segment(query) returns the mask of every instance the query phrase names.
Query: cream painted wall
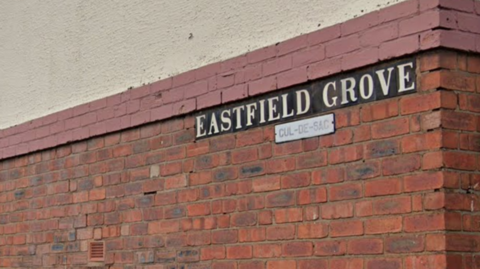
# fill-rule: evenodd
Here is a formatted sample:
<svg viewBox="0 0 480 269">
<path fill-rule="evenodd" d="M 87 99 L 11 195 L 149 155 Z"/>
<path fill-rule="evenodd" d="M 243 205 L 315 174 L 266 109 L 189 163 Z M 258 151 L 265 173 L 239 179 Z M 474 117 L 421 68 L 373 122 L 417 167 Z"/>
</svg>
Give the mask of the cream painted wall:
<svg viewBox="0 0 480 269">
<path fill-rule="evenodd" d="M 404 0 L 221 0 L 9 0 L 1 0 L 0 8 L 0 130 L 32 119 L 113 94 L 202 66 L 206 64 L 233 57 L 237 55 L 353 18 Z"/>
</svg>

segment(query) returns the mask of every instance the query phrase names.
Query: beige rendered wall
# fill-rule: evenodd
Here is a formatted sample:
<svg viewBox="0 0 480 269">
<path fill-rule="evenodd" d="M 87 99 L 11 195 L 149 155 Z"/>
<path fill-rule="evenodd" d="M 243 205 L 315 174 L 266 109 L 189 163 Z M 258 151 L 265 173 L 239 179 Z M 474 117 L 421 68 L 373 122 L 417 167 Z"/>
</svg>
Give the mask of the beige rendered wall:
<svg viewBox="0 0 480 269">
<path fill-rule="evenodd" d="M 237 55 L 350 19 L 404 0 L 248 0 L 101 0 L 17 0 L 13 1 L 3 0 L 0 4 L 0 129 L 8 127 L 58 111 L 120 92 L 214 62 L 233 57 Z"/>
</svg>

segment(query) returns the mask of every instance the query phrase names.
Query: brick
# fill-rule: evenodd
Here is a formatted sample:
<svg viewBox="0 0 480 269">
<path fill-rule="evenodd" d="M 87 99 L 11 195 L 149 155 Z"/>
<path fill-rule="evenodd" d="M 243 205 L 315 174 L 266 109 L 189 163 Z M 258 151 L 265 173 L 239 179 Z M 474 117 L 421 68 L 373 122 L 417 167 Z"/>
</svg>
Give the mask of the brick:
<svg viewBox="0 0 480 269">
<path fill-rule="evenodd" d="M 392 178 L 388 179 L 384 179 L 373 181 L 371 181 L 365 182 L 365 196 L 370 197 L 388 195 L 397 194 L 402 192 L 402 181 L 398 178 Z"/>
<path fill-rule="evenodd" d="M 257 216 L 255 213 L 251 212 L 243 212 L 245 213 L 240 213 L 232 215 L 231 220 L 232 226 L 235 227 L 253 226 L 254 225 L 257 223 Z"/>
<path fill-rule="evenodd" d="M 398 119 L 390 120 L 379 123 L 377 123 L 372 125 L 372 138 L 385 138 L 397 136 L 408 133 L 409 131 L 409 122 L 408 118 L 402 118 Z"/>
<path fill-rule="evenodd" d="M 227 259 L 245 259 L 252 258 L 253 255 L 252 246 L 227 246 L 226 250 L 227 254 Z"/>
<path fill-rule="evenodd" d="M 291 55 L 287 55 L 285 56 L 279 57 L 263 63 L 262 66 L 263 74 L 264 76 L 268 76 L 274 74 L 280 73 L 280 72 L 288 70 L 292 68 L 292 57 Z"/>
<path fill-rule="evenodd" d="M 270 194 L 266 196 L 266 207 L 283 207 L 290 206 L 295 204 L 295 196 L 293 191 L 285 191 L 281 192 L 277 192 Z"/>
<path fill-rule="evenodd" d="M 401 232 L 402 228 L 402 217 L 384 217 L 386 218 L 381 218 L 369 219 L 365 221 L 365 234 L 377 234 L 396 233 Z"/>
<path fill-rule="evenodd" d="M 183 205 L 181 206 L 177 206 L 169 207 L 164 209 L 164 217 L 165 219 L 169 219 L 180 218 L 185 217 L 186 213 L 185 207 Z"/>
<path fill-rule="evenodd" d="M 386 198 L 375 200 L 373 203 L 373 210 L 375 214 L 380 215 L 400 214 L 407 213 L 411 212 L 412 208 L 411 203 L 411 199 L 408 195 L 404 197 Z"/>
<path fill-rule="evenodd" d="M 248 88 L 247 84 L 240 84 L 229 88 L 223 89 L 221 93 L 222 103 L 226 103 L 246 98 L 248 95 Z"/>
<path fill-rule="evenodd" d="M 350 254 L 378 254 L 383 253 L 383 240 L 381 239 L 372 238 L 368 239 L 354 239 L 349 241 L 347 247 L 347 253 Z"/>
<path fill-rule="evenodd" d="M 399 106 L 397 100 L 388 100 L 376 103 L 366 106 L 361 107 L 361 118 L 363 122 L 368 122 L 380 120 L 389 118 L 397 116 L 399 112 Z"/>
<path fill-rule="evenodd" d="M 89 192 L 89 199 L 90 201 L 101 200 L 105 199 L 105 189 L 95 189 L 90 191 Z"/>
<path fill-rule="evenodd" d="M 441 188 L 443 185 L 443 174 L 440 172 L 433 173 L 423 173 L 415 175 L 409 176 L 404 177 L 404 191 L 407 192 L 419 191 L 437 189 Z"/>
<path fill-rule="evenodd" d="M 178 221 L 159 221 L 155 222 L 152 222 L 148 223 L 148 234 L 156 234 L 171 233 L 176 232 L 179 230 L 179 226 Z"/>
<path fill-rule="evenodd" d="M 373 205 L 372 201 L 360 201 L 355 204 L 355 215 L 358 216 L 362 217 L 367 216 L 372 216 L 373 214 Z"/>
<path fill-rule="evenodd" d="M 423 205 L 426 210 L 434 210 L 441 209 L 445 207 L 445 194 L 440 192 L 436 192 L 434 193 L 430 193 L 425 196 L 424 200 Z"/>
<path fill-rule="evenodd" d="M 463 94 L 459 96 L 460 98 L 460 109 L 462 110 L 466 110 L 472 112 L 480 112 L 480 107 L 479 109 L 480 103 L 480 96 L 471 96 L 463 95 Z"/>
<path fill-rule="evenodd" d="M 243 147 L 250 145 L 256 145 L 261 143 L 264 142 L 264 137 L 263 130 L 259 128 L 258 129 L 254 129 L 249 131 L 238 133 L 236 135 L 236 148 Z"/>
<path fill-rule="evenodd" d="M 313 244 L 310 242 L 291 242 L 283 244 L 282 249 L 282 256 L 285 257 L 300 257 L 311 256 L 313 252 Z"/>
<path fill-rule="evenodd" d="M 398 37 L 398 23 L 388 23 L 390 24 L 380 25 L 370 29 L 361 34 L 360 39 L 362 46 L 377 46 L 386 41 L 392 40 Z"/>
<path fill-rule="evenodd" d="M 281 255 L 281 246 L 276 244 L 257 244 L 253 246 L 253 256 L 256 258 L 265 258 L 280 257 Z"/>
<path fill-rule="evenodd" d="M 324 223 L 308 223 L 304 224 L 299 224 L 297 230 L 298 228 L 298 238 L 304 239 L 315 238 L 323 238 L 327 236 L 328 234 L 328 225 Z"/>
<path fill-rule="evenodd" d="M 195 266 L 203 269 L 211 268 L 214 269 L 230 268 L 237 269 L 237 263 L 233 261 L 216 261 L 211 264 L 212 265 L 208 264 L 200 267 L 199 266 Z"/>
<path fill-rule="evenodd" d="M 203 248 L 202 247 L 201 252 L 200 256 L 201 260 L 207 260 L 220 259 L 224 259 L 226 255 L 224 246 L 211 246 L 213 247 Z"/>
<path fill-rule="evenodd" d="M 260 211 L 258 215 L 258 221 L 260 225 L 267 225 L 272 224 L 272 212 L 270 211 Z"/>
<path fill-rule="evenodd" d="M 346 253 L 346 242 L 344 241 L 328 241 L 322 240 L 324 241 L 315 242 L 314 253 L 314 255 L 319 256 L 330 256 L 345 255 Z"/>
<path fill-rule="evenodd" d="M 436 28 L 440 23 L 440 14 L 437 10 L 428 11 L 423 13 L 419 15 L 408 19 L 402 20 L 399 24 L 399 36 L 406 36 L 415 33 Z"/>
<path fill-rule="evenodd" d="M 396 236 L 398 237 L 390 237 L 385 240 L 385 248 L 386 252 L 391 253 L 409 253 L 422 252 L 425 247 L 425 242 L 423 236 L 400 236 L 402 237 Z"/>
<path fill-rule="evenodd" d="M 267 160 L 266 165 L 266 172 L 270 174 L 273 173 L 278 173 L 291 171 L 295 169 L 295 158 L 283 158 L 281 159 L 275 159 Z"/>
<path fill-rule="evenodd" d="M 384 176 L 389 175 L 394 175 L 412 172 L 420 168 L 421 164 L 419 156 L 415 155 L 411 155 L 409 156 L 402 156 L 385 159 L 382 162 L 383 174 Z"/>
<path fill-rule="evenodd" d="M 327 164 L 327 152 L 325 151 L 320 151 L 322 152 L 317 152 L 305 153 L 301 155 L 296 158 L 296 167 L 299 169 L 303 169 L 317 167 L 326 166 Z"/>
<path fill-rule="evenodd" d="M 422 112 L 432 110 L 441 107 L 441 92 L 436 92 L 431 94 L 425 95 L 420 98 L 416 95 L 415 98 L 410 97 L 403 97 L 400 101 L 400 105 L 401 115 L 405 115 Z"/>
<path fill-rule="evenodd" d="M 298 67 L 307 65 L 313 63 L 318 62 L 325 59 L 325 48 L 322 44 L 318 46 L 312 47 L 305 50 L 300 51 L 293 54 L 293 67 Z"/>
<path fill-rule="evenodd" d="M 445 166 L 445 167 L 463 170 L 470 170 L 472 171 L 476 169 L 476 165 L 478 157 L 476 154 L 472 154 L 457 152 L 453 152 L 449 151 L 451 152 L 444 152 L 443 154 L 443 158 Z"/>
<path fill-rule="evenodd" d="M 355 215 L 361 217 L 370 216 L 374 215 L 373 202 L 373 201 L 369 200 L 371 201 L 361 201 L 356 203 L 355 206 Z"/>
<path fill-rule="evenodd" d="M 353 217 L 353 204 L 351 203 L 334 203 L 330 204 L 324 205 L 321 208 L 321 213 L 322 219 L 331 219 L 348 218 Z"/>
<path fill-rule="evenodd" d="M 246 261 L 244 262 L 239 262 L 239 264 L 238 269 L 265 269 L 265 263 L 262 261 Z"/>
<path fill-rule="evenodd" d="M 264 177 L 253 180 L 252 187 L 254 192 L 261 192 L 277 190 L 281 189 L 280 184 L 280 177 L 278 176 L 273 176 L 269 177 Z"/>
<path fill-rule="evenodd" d="M 346 172 L 347 180 L 357 180 L 373 178 L 379 176 L 381 172 L 380 163 L 378 162 L 365 162 L 360 164 L 352 165 L 347 166 Z"/>
<path fill-rule="evenodd" d="M 392 258 L 378 258 L 371 260 L 367 261 L 366 268 L 369 269 L 381 268 L 388 269 L 401 269 L 402 267 L 402 260 L 397 258 L 396 259 Z"/>
<path fill-rule="evenodd" d="M 350 236 L 361 235 L 364 233 L 362 221 L 357 220 L 353 220 L 351 221 L 341 221 L 331 222 L 330 225 L 330 237 L 341 237 Z"/>
<path fill-rule="evenodd" d="M 329 264 L 329 269 L 364 269 L 363 264 L 364 266 L 364 262 L 363 258 L 343 258 L 339 259 L 331 260 Z"/>
<path fill-rule="evenodd" d="M 402 148 L 402 153 L 407 153 L 421 151 L 438 149 L 441 147 L 442 141 L 442 132 L 430 132 L 428 133 L 406 136 L 401 140 Z"/>
<path fill-rule="evenodd" d="M 326 269 L 328 268 L 328 264 L 326 260 L 299 260 L 297 263 L 297 268 L 300 269 Z"/>
<path fill-rule="evenodd" d="M 187 208 L 187 215 L 190 216 L 200 216 L 209 215 L 211 206 L 210 203 L 201 203 L 199 204 L 195 204 L 187 205 L 186 210 Z"/>
<path fill-rule="evenodd" d="M 285 175 L 281 177 L 281 185 L 282 189 L 296 188 L 303 187 L 310 185 L 310 173 L 304 172 L 300 173 L 297 173 L 293 174 Z"/>
<path fill-rule="evenodd" d="M 293 225 L 285 225 L 283 226 L 275 226 L 267 227 L 267 240 L 286 240 L 293 239 L 295 236 L 295 226 Z"/>
<path fill-rule="evenodd" d="M 276 261 L 267 261 L 267 269 L 275 269 L 292 268 L 296 268 L 296 261 L 294 260 L 280 260 Z"/>
<path fill-rule="evenodd" d="M 453 52 L 447 51 L 442 51 L 441 53 L 437 52 L 427 53 L 420 57 L 420 71 L 431 71 L 439 69 L 453 69 L 453 70 L 457 69 L 457 54 Z"/>
<path fill-rule="evenodd" d="M 363 189 L 361 184 L 357 183 L 345 183 L 347 184 L 331 186 L 329 189 L 329 195 L 330 201 L 353 199 L 359 198 L 363 196 Z"/>
<path fill-rule="evenodd" d="M 443 214 L 437 214 L 422 214 L 418 215 L 406 216 L 404 220 L 404 230 L 407 232 L 414 232 L 431 231 L 435 231 L 444 229 L 445 227 L 444 217 Z"/>
<path fill-rule="evenodd" d="M 351 146 L 347 146 L 331 150 L 329 156 L 329 164 L 334 164 L 350 162 L 359 160 L 363 158 L 363 149 L 362 145 L 353 145 Z"/>
<path fill-rule="evenodd" d="M 258 158 L 258 153 L 256 148 L 248 148 L 244 149 L 241 149 L 233 151 L 232 152 L 232 164 L 236 164 L 254 161 L 259 159 Z"/>
<path fill-rule="evenodd" d="M 342 58 L 338 57 L 336 58 L 332 58 L 328 59 L 315 63 L 309 65 L 307 73 L 308 73 L 308 77 L 311 81 L 312 80 L 328 76 L 334 74 L 338 73 L 342 71 L 341 64 L 341 59 Z"/>
<path fill-rule="evenodd" d="M 378 62 L 379 56 L 379 52 L 378 48 L 374 47 L 370 48 L 365 48 L 358 51 L 355 51 L 347 54 L 342 57 L 342 70 L 350 70 L 356 68 L 361 67 L 372 64 Z"/>
<path fill-rule="evenodd" d="M 419 50 L 419 41 L 417 35 L 410 35 L 412 36 L 407 36 L 396 39 L 391 41 L 385 42 L 380 45 L 379 52 L 379 59 L 384 60 L 393 58 L 401 56 L 415 52 Z"/>
<path fill-rule="evenodd" d="M 257 64 L 247 65 L 243 71 L 243 81 L 241 80 L 239 81 L 240 78 L 236 76 L 236 84 L 238 84 L 242 82 L 252 81 L 253 80 L 260 79 L 263 75 L 263 71 L 262 64 L 261 63 Z"/>
<path fill-rule="evenodd" d="M 326 188 L 320 187 L 318 188 L 314 188 L 298 190 L 297 193 L 297 203 L 298 205 L 302 205 L 316 203 L 323 203 L 327 201 L 327 193 Z"/>
<path fill-rule="evenodd" d="M 213 231 L 212 234 L 212 244 L 227 244 L 236 243 L 238 240 L 238 232 L 235 230 L 219 230 L 217 231 Z"/>
<path fill-rule="evenodd" d="M 239 242 L 256 242 L 265 241 L 266 235 L 266 229 L 264 228 L 247 228 L 245 229 L 240 229 L 239 232 Z"/>
<path fill-rule="evenodd" d="M 440 84 L 439 86 L 445 89 L 450 90 L 454 90 L 466 92 L 474 92 L 476 87 L 475 84 L 475 77 L 458 71 L 442 70 L 440 73 Z"/>
<path fill-rule="evenodd" d="M 288 209 L 279 209 L 274 211 L 274 215 L 275 221 L 278 224 L 294 222 L 299 222 L 303 220 L 303 213 L 301 208 L 290 208 Z"/>
<path fill-rule="evenodd" d="M 336 112 L 335 116 L 336 124 L 336 128 L 341 129 L 339 128 L 345 127 L 356 126 L 360 124 L 359 109 L 354 107 L 355 108 L 347 109 L 343 109 L 341 110 Z"/>
<path fill-rule="evenodd" d="M 451 129 L 469 131 L 474 131 L 476 128 L 475 116 L 472 114 L 458 112 L 450 111 L 442 111 L 441 117 L 442 115 L 441 121 L 442 127 L 446 128 L 447 129 Z"/>
<path fill-rule="evenodd" d="M 187 180 L 185 176 L 183 175 L 179 175 L 177 176 L 165 178 L 165 189 L 177 189 L 183 187 L 185 187 L 187 184 Z"/>
<path fill-rule="evenodd" d="M 401 152 L 400 149 L 399 141 L 397 140 L 382 140 L 378 141 L 374 141 L 370 143 L 366 144 L 365 151 L 365 156 L 367 159 L 385 157 L 397 154 L 397 153 Z"/>
<path fill-rule="evenodd" d="M 302 83 L 306 82 L 308 80 L 307 75 L 307 68 L 305 67 L 301 67 L 293 69 L 277 74 L 277 87 L 279 88 L 283 88 Z"/>
<path fill-rule="evenodd" d="M 276 46 L 268 46 L 270 47 L 266 47 L 247 53 L 246 55 L 248 63 L 254 63 L 263 61 L 272 58 L 276 56 Z"/>
<path fill-rule="evenodd" d="M 261 79 L 253 81 L 251 81 L 248 85 L 248 92 L 249 96 L 252 96 L 272 91 L 276 89 L 277 89 L 277 81 L 275 76 L 271 76 L 269 77 L 265 77 Z"/>
<path fill-rule="evenodd" d="M 466 32 L 476 33 L 480 33 L 480 19 L 477 15 L 473 15 L 464 13 L 456 13 L 456 14 L 458 21 L 458 27 L 461 31 Z"/>
<path fill-rule="evenodd" d="M 359 37 L 358 35 L 352 35 L 350 36 L 341 38 L 330 42 L 326 44 L 326 58 L 330 58 L 350 52 L 354 51 L 360 48 L 360 44 Z"/>
</svg>

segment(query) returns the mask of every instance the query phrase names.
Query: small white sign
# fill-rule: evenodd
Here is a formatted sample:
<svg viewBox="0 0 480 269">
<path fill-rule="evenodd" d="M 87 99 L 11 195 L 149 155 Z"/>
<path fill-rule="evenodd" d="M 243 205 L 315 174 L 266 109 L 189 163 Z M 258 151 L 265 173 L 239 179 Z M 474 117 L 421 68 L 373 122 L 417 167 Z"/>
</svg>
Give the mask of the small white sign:
<svg viewBox="0 0 480 269">
<path fill-rule="evenodd" d="M 334 114 L 324 115 L 317 117 L 282 124 L 275 126 L 275 142 L 279 143 L 296 140 L 323 135 L 330 134 L 335 132 L 335 123 Z"/>
</svg>

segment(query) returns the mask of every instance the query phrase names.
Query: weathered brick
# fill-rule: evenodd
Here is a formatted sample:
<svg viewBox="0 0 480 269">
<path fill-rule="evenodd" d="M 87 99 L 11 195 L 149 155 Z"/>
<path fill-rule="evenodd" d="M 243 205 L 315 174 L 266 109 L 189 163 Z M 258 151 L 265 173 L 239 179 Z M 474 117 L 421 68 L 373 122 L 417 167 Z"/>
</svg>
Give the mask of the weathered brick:
<svg viewBox="0 0 480 269">
<path fill-rule="evenodd" d="M 363 196 L 363 189 L 361 184 L 357 183 L 348 183 L 341 185 L 331 186 L 329 189 L 329 197 L 331 201 L 341 200 L 354 199 L 359 198 Z"/>
<path fill-rule="evenodd" d="M 353 210 L 354 208 L 352 203 L 334 203 L 330 204 L 322 205 L 321 209 L 321 213 L 322 219 L 331 219 L 348 218 L 353 217 Z"/>
<path fill-rule="evenodd" d="M 281 192 L 277 192 L 270 194 L 266 196 L 266 207 L 281 207 L 290 206 L 295 204 L 295 196 L 293 191 L 285 191 Z"/>
<path fill-rule="evenodd" d="M 372 138 L 385 138 L 397 136 L 408 133 L 409 131 L 409 122 L 408 118 L 399 118 L 401 119 L 396 119 L 385 121 L 380 123 L 376 123 L 372 125 Z"/>
<path fill-rule="evenodd" d="M 284 240 L 293 239 L 295 236 L 295 226 L 293 225 L 285 225 L 283 226 L 276 226 L 268 227 L 267 230 L 267 239 L 270 240 Z"/>
<path fill-rule="evenodd" d="M 281 246 L 276 244 L 258 244 L 253 246 L 253 256 L 256 258 L 263 258 L 280 257 L 281 253 Z"/>
<path fill-rule="evenodd" d="M 292 243 L 287 243 L 283 244 L 282 249 L 282 256 L 287 257 L 300 257 L 311 256 L 313 252 L 313 244 L 310 242 L 290 242 Z"/>
<path fill-rule="evenodd" d="M 412 172 L 419 169 L 421 165 L 421 161 L 418 155 L 402 156 L 385 159 L 382 161 L 383 175 L 385 176 L 389 175 L 393 175 Z"/>
<path fill-rule="evenodd" d="M 330 256 L 345 255 L 346 253 L 346 243 L 347 242 L 338 240 L 336 241 L 328 241 L 322 240 L 324 241 L 315 242 L 314 255 L 319 256 Z"/>
<path fill-rule="evenodd" d="M 341 221 L 331 222 L 330 225 L 330 236 L 333 237 L 339 237 L 350 236 L 361 235 L 364 233 L 362 221 L 356 220 L 353 220 L 349 221 Z"/>
<path fill-rule="evenodd" d="M 369 239 L 354 239 L 349 241 L 347 247 L 347 253 L 352 254 L 379 254 L 383 252 L 383 240 L 381 239 L 375 238 L 371 238 Z"/>
<path fill-rule="evenodd" d="M 409 253 L 422 252 L 425 247 L 425 241 L 423 236 L 397 236 L 393 237 L 389 237 L 385 239 L 385 251 L 389 253 Z"/>
</svg>

